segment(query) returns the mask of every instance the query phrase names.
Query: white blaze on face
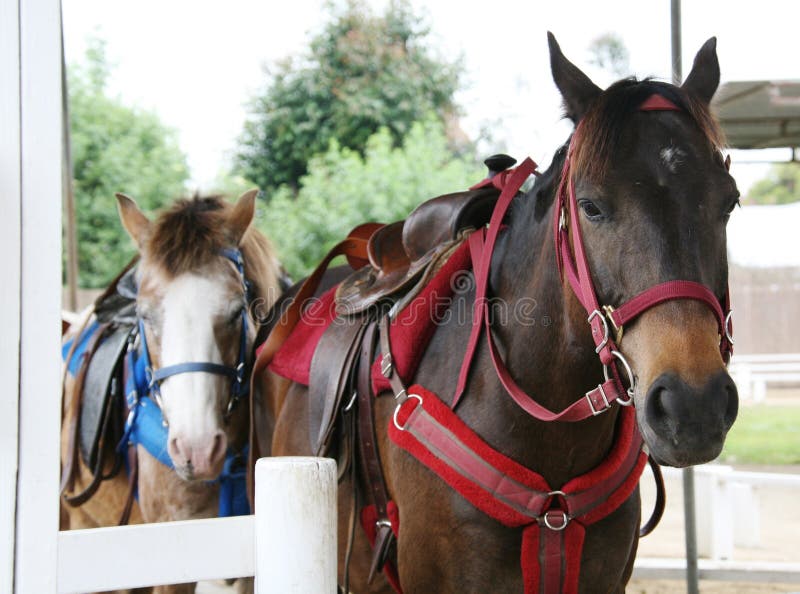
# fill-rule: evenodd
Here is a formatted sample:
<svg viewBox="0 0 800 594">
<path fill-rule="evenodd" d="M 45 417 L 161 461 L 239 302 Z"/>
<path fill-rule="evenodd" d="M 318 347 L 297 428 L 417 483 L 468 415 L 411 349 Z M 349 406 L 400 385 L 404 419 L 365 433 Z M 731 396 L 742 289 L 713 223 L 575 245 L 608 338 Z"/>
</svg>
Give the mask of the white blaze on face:
<svg viewBox="0 0 800 594">
<path fill-rule="evenodd" d="M 230 391 L 230 379 L 225 376 L 203 372 L 190 372 L 171 376 L 161 383 L 161 395 L 165 416 L 169 423 L 168 451 L 179 473 L 191 461 L 191 475 L 195 478 L 215 478 L 221 469 L 227 444 L 222 425 L 222 409 L 227 403 Z M 214 331 L 214 321 L 226 319 L 230 310 L 236 307 L 224 283 L 192 274 L 183 274 L 169 284 L 162 301 L 163 323 L 161 334 L 160 367 L 190 362 L 206 362 L 224 364 Z"/>
<path fill-rule="evenodd" d="M 660 156 L 663 162 L 670 172 L 675 173 L 677 170 L 677 166 L 686 158 L 686 153 L 682 149 L 672 146 L 663 148 L 660 152 Z"/>
</svg>

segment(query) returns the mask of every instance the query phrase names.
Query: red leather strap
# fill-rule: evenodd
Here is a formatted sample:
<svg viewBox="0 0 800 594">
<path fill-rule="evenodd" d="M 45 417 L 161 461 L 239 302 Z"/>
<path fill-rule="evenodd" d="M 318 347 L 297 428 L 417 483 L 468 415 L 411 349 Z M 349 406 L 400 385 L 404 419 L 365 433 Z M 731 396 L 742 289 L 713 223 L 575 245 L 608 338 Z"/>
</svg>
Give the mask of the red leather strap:
<svg viewBox="0 0 800 594">
<path fill-rule="evenodd" d="M 476 187 L 490 183 L 502 188 L 501 192 L 489 223 L 488 232 L 484 228 L 473 234 L 485 233 L 485 248 L 480 259 L 473 259 L 473 269 L 476 285 L 475 302 L 476 306 L 473 311 L 473 325 L 457 383 L 456 390 L 451 405 L 454 409 L 464 392 L 469 371 L 481 331 L 481 318 L 484 314 L 484 308 L 480 305 L 485 303 L 488 287 L 488 279 L 493 249 L 505 215 L 512 201 L 522 185 L 536 169 L 537 165 L 532 159 L 526 158 L 517 168 L 509 172 L 501 172 L 489 180 L 485 180 Z"/>
</svg>

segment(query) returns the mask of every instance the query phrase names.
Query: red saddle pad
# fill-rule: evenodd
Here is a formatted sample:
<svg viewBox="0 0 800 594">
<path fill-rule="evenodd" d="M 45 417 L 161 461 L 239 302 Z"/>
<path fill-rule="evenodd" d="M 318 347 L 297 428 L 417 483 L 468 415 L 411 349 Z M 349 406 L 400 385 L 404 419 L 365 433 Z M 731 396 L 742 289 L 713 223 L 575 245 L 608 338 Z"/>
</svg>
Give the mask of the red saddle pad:
<svg viewBox="0 0 800 594">
<path fill-rule="evenodd" d="M 455 292 L 464 292 L 469 287 L 474 287 L 468 243 L 464 242 L 455 252 L 431 281 L 391 322 L 389 332 L 393 361 L 400 376 L 406 384 L 411 381 L 428 344 L 438 326 L 446 316 Z M 307 307 L 290 335 L 274 357 L 269 366 L 270 371 L 304 385 L 308 385 L 312 357 L 319 341 L 326 328 L 331 324 L 336 316 L 334 299 L 336 288 L 335 286 Z M 376 394 L 390 388 L 389 382 L 380 372 L 379 356 L 373 365 L 372 374 L 373 388 Z"/>
</svg>

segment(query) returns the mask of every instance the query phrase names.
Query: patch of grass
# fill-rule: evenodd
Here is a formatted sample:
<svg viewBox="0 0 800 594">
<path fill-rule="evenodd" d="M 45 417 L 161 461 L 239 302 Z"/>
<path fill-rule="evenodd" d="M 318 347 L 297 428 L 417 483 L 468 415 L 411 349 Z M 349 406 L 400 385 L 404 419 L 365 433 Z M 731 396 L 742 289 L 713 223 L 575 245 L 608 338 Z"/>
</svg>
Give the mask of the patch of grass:
<svg viewBox="0 0 800 594">
<path fill-rule="evenodd" d="M 719 459 L 723 463 L 756 464 L 800 464 L 800 406 L 778 406 L 756 405 L 740 407 L 738 417 L 728 435 L 724 449 Z"/>
</svg>

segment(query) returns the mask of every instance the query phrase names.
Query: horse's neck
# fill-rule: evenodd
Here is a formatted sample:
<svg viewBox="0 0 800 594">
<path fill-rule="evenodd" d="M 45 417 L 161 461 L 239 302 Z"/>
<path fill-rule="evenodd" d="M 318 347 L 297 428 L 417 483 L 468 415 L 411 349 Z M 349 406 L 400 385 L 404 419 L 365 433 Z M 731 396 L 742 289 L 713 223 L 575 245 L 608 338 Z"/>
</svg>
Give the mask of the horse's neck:
<svg viewBox="0 0 800 594">
<path fill-rule="evenodd" d="M 535 205 L 533 191 L 520 205 L 502 242 L 498 244 L 493 265 L 495 272 L 492 279 L 493 295 L 507 304 L 511 324 L 505 329 L 496 324 L 506 358 L 506 365 L 520 387 L 540 404 L 558 413 L 602 381 L 602 368 L 594 349 L 584 311 L 567 285 L 562 282 L 557 269 L 552 224 L 552 201 L 545 211 L 546 204 Z M 574 423 L 562 422 L 543 423 L 532 418 L 507 397 L 502 410 L 510 426 L 522 426 L 529 437 L 515 454 L 536 464 L 536 469 L 553 485 L 561 485 L 569 479 L 594 467 L 604 458 L 612 444 L 617 408 L 598 417 Z M 524 320 L 519 317 L 520 312 L 529 312 Z M 547 200 L 550 196 L 543 196 L 537 200 Z"/>
</svg>

